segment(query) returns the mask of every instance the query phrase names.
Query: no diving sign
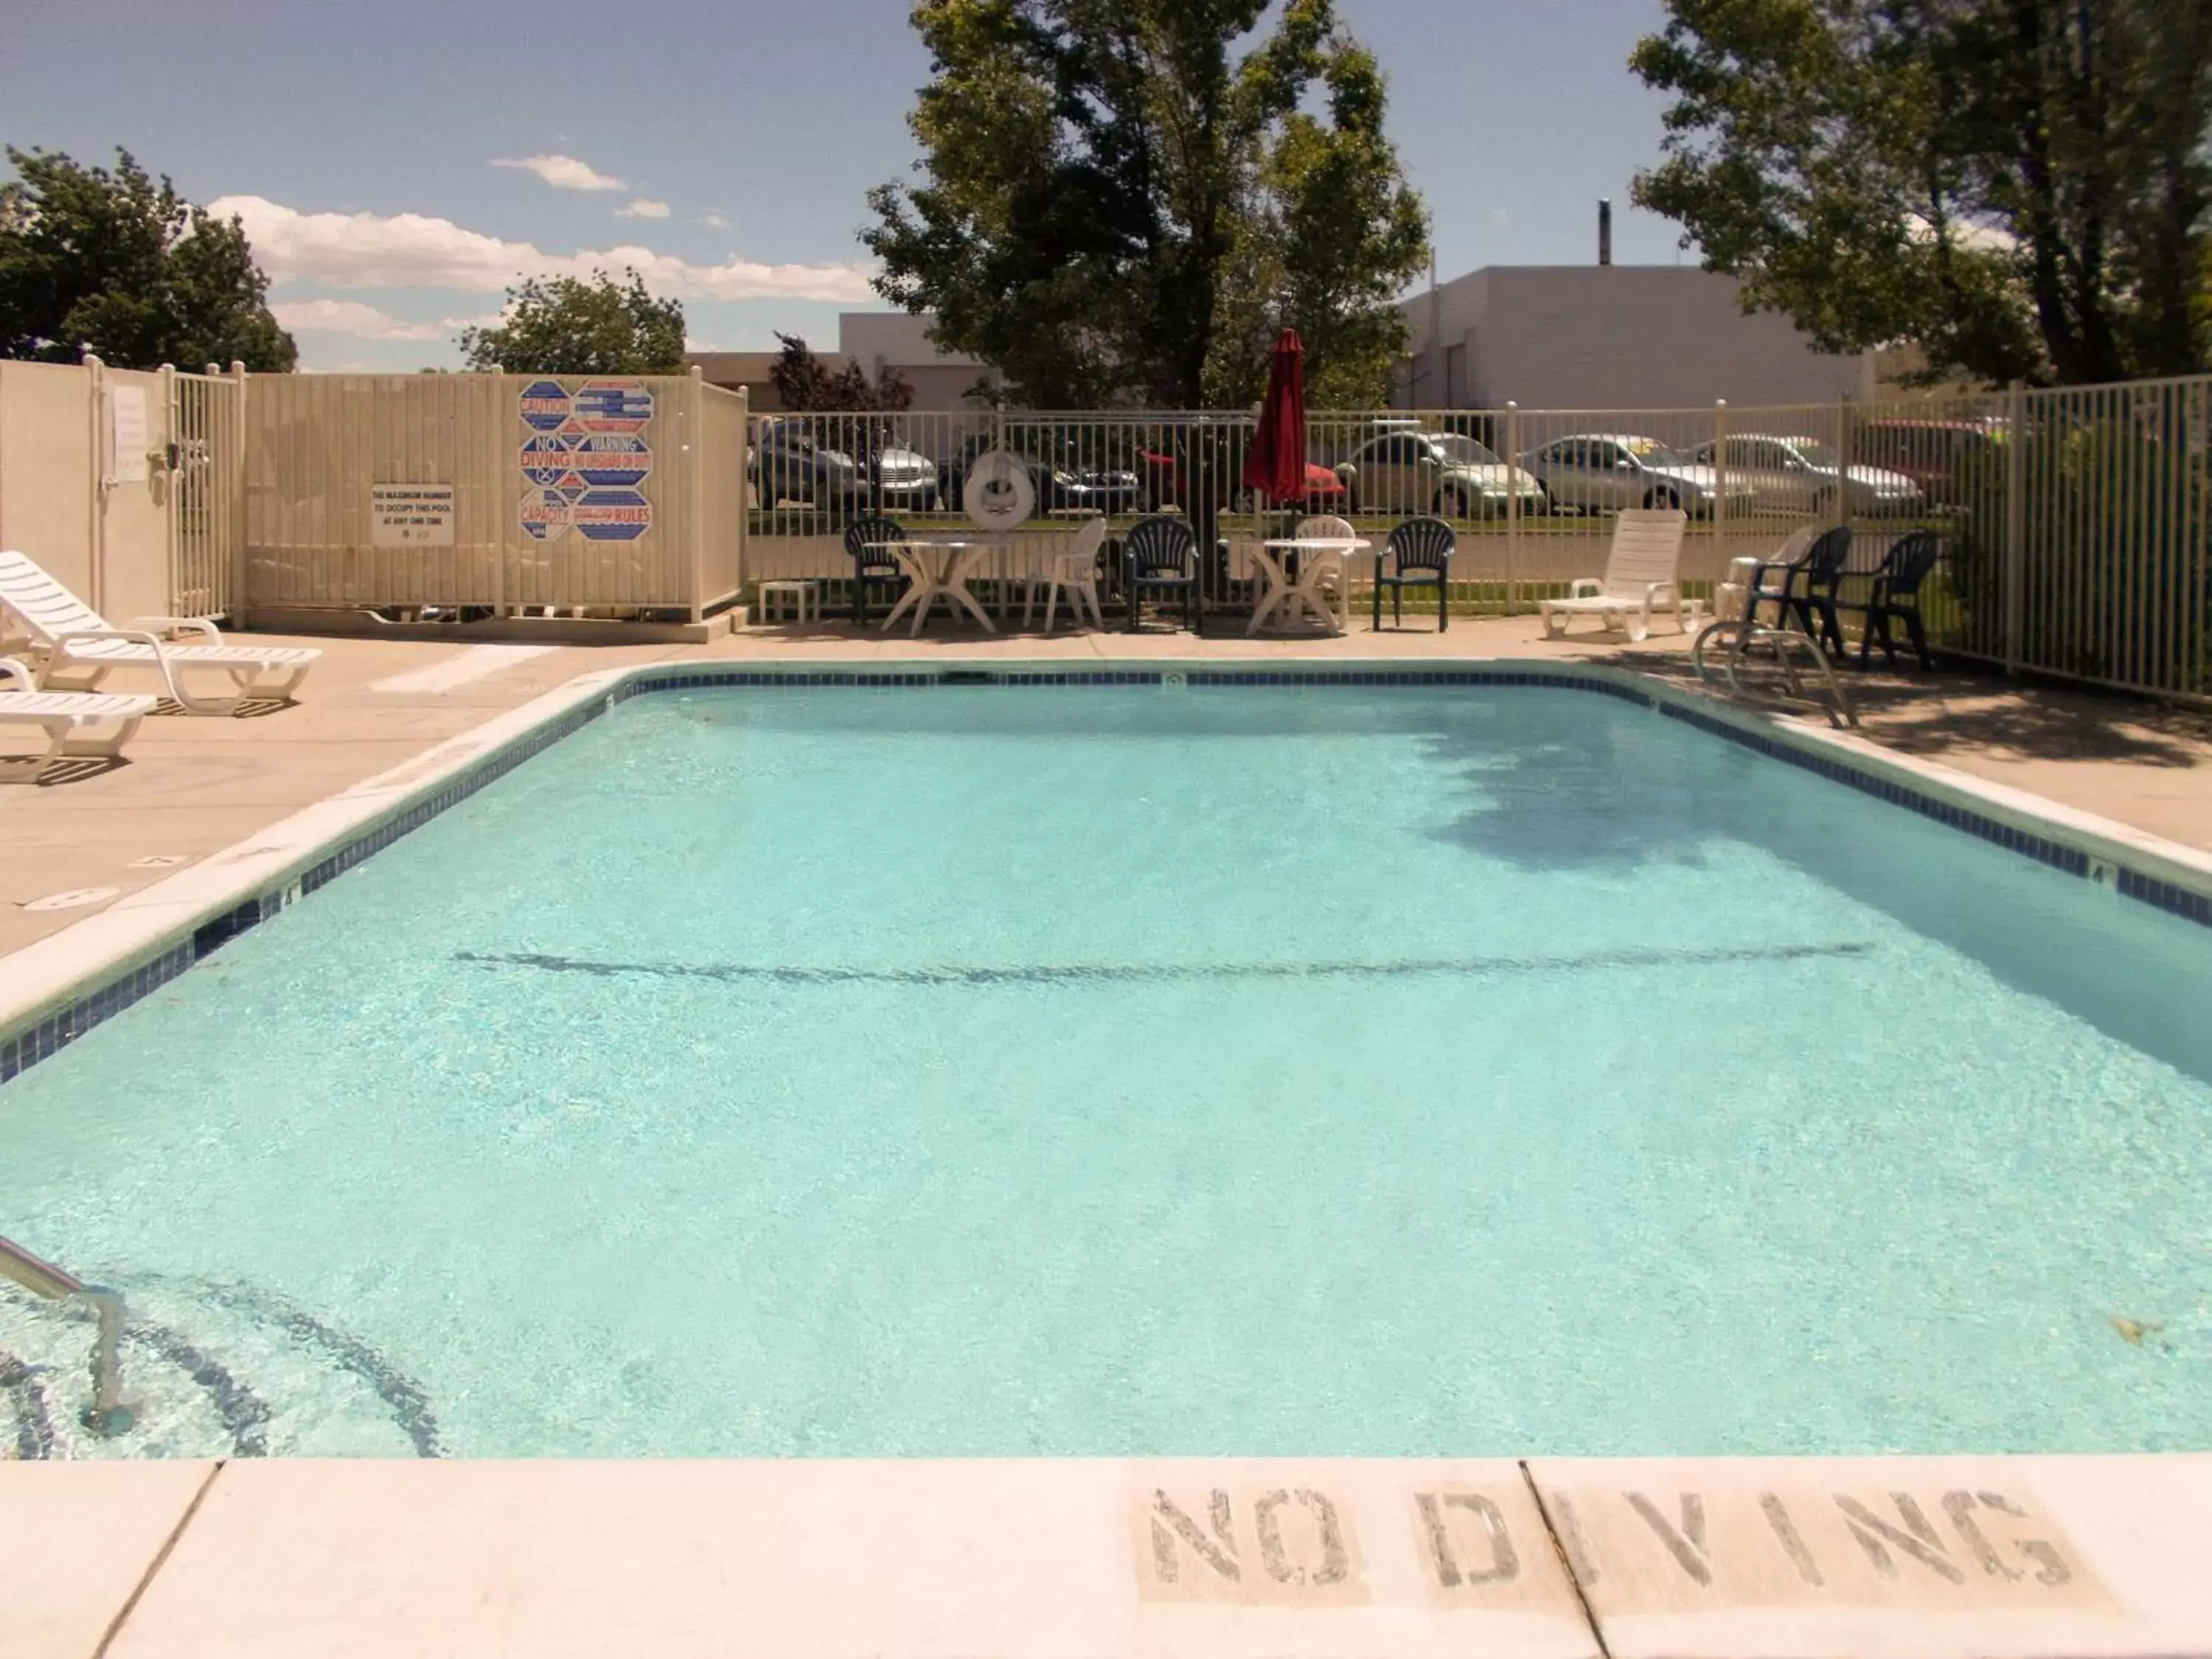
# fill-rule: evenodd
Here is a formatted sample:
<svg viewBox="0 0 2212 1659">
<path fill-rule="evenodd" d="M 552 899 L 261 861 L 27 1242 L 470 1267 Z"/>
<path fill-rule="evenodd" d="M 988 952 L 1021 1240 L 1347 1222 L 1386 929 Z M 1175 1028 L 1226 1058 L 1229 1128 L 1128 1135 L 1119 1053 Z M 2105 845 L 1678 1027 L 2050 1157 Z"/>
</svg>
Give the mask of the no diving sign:
<svg viewBox="0 0 2212 1659">
<path fill-rule="evenodd" d="M 650 532 L 653 505 L 641 488 L 653 467 L 650 432 L 656 399 L 642 379 L 595 378 L 571 387 L 555 379 L 533 380 L 519 392 L 517 411 L 524 434 L 517 447 L 517 466 L 524 486 L 517 511 L 519 526 L 533 539 L 550 542 L 574 532 L 587 541 L 633 542 Z"/>
</svg>

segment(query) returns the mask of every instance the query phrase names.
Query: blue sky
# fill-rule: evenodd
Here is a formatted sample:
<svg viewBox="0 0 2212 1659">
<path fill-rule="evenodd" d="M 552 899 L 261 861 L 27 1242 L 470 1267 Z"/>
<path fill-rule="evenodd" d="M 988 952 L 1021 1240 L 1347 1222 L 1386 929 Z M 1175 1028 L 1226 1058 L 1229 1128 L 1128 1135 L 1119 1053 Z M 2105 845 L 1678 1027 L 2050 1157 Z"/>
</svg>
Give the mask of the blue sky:
<svg viewBox="0 0 2212 1659">
<path fill-rule="evenodd" d="M 495 315 L 514 273 L 634 262 L 656 288 L 681 295 L 695 343 L 728 350 L 768 347 L 777 328 L 834 346 L 837 311 L 875 306 L 856 234 L 868 185 L 906 173 L 915 154 L 903 121 L 928 63 L 906 22 L 908 0 L 632 0 L 629 5 L 271 0 L 7 0 L 0 43 L 0 138 L 105 161 L 120 143 L 193 198 L 243 216 L 308 368 L 398 369 L 458 362 L 453 329 Z M 1378 54 L 1390 77 L 1392 131 L 1408 173 L 1429 200 L 1443 276 L 1486 264 L 1584 263 L 1593 257 L 1595 198 L 1616 201 L 1616 258 L 1626 264 L 1680 259 L 1672 226 L 1626 209 L 1629 180 L 1657 156 L 1660 102 L 1624 68 L 1634 40 L 1663 21 L 1662 0 L 1337 0 L 1341 19 Z"/>
</svg>

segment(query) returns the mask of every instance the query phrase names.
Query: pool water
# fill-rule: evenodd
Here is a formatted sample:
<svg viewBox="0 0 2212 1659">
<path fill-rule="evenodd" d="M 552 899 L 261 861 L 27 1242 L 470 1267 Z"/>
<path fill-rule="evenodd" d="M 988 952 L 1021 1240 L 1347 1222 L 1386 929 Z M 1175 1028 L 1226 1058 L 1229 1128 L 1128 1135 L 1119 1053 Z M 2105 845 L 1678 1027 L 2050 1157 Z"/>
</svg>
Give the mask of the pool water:
<svg viewBox="0 0 2212 1659">
<path fill-rule="evenodd" d="M 2212 933 L 1630 703 L 1563 689 L 1049 689 L 688 690 L 630 700 L 0 1091 L 0 1231 L 131 1296 L 133 1433 L 99 1443 L 76 1427 L 88 1328 L 14 1298 L 1 1303 L 0 1431 L 25 1452 L 532 1455 L 1688 1454 L 2156 1449 L 2212 1446 Z"/>
</svg>

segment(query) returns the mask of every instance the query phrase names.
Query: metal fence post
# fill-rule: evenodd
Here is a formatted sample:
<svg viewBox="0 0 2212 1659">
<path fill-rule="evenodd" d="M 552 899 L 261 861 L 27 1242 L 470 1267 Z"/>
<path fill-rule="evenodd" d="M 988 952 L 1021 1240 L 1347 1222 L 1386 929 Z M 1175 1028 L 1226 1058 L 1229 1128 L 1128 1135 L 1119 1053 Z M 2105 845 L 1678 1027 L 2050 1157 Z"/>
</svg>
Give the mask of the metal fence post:
<svg viewBox="0 0 2212 1659">
<path fill-rule="evenodd" d="M 224 514 L 230 544 L 225 554 L 231 569 L 233 586 L 224 609 L 233 626 L 243 626 L 248 603 L 247 468 L 247 372 L 242 361 L 234 359 L 230 365 L 233 442 L 227 475 L 221 480 L 228 504 Z"/>
<path fill-rule="evenodd" d="M 1517 614 L 1517 580 L 1520 545 L 1520 497 L 1515 474 L 1522 451 L 1520 410 L 1516 401 L 1508 399 L 1505 404 L 1506 423 L 1505 449 L 1508 471 L 1504 614 L 1509 617 Z"/>
<path fill-rule="evenodd" d="M 1713 551 L 1708 564 L 1716 570 L 1726 570 L 1727 496 L 1728 467 L 1727 460 L 1728 409 L 1726 398 L 1715 400 L 1713 423 L 1712 450 L 1714 459 L 1714 501 L 1711 517 Z"/>
<path fill-rule="evenodd" d="M 105 571 L 106 501 L 112 487 L 108 439 L 110 426 L 106 404 L 104 364 L 96 354 L 87 351 L 81 359 L 88 374 L 90 461 L 88 526 L 88 573 L 92 606 L 97 611 L 105 611 L 106 601 Z"/>
<path fill-rule="evenodd" d="M 179 566 L 179 500 L 181 470 L 165 465 L 161 492 L 164 526 L 164 613 L 171 616 L 183 614 L 186 608 L 181 602 Z M 159 437 L 165 464 L 178 454 L 179 416 L 177 371 L 173 364 L 164 362 L 158 368 L 163 428 Z"/>
<path fill-rule="evenodd" d="M 2006 520 L 2002 570 L 2003 666 L 2008 675 L 2019 672 L 2023 648 L 2025 600 L 2026 479 L 2024 471 L 2026 444 L 2026 388 L 2017 379 L 2008 386 L 2007 404 L 2006 463 Z"/>
<path fill-rule="evenodd" d="M 688 427 L 685 447 L 690 464 L 690 536 L 689 580 L 690 619 L 696 623 L 702 620 L 705 578 L 706 498 L 707 492 L 705 429 L 706 416 L 702 365 L 693 363 L 689 367 L 685 417 Z"/>
<path fill-rule="evenodd" d="M 735 495 L 738 514 L 738 532 L 735 574 L 738 603 L 744 603 L 746 593 L 746 570 L 750 516 L 750 471 L 746 464 L 749 456 L 743 454 L 739 457 L 740 476 Z M 751 425 L 749 390 L 741 383 L 736 392 L 738 401 L 738 429 L 743 447 L 750 451 Z"/>
</svg>

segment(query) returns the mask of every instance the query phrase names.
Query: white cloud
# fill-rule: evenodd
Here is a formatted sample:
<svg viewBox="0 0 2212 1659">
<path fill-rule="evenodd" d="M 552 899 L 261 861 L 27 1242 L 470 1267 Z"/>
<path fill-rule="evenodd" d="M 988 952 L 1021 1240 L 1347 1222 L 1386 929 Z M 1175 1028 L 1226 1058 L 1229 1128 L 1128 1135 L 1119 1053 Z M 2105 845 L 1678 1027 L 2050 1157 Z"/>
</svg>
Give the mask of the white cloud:
<svg viewBox="0 0 2212 1659">
<path fill-rule="evenodd" d="M 768 264 L 737 258 L 707 265 L 633 245 L 562 255 L 465 228 L 447 219 L 416 215 L 307 213 L 253 196 L 230 196 L 209 204 L 213 215 L 240 219 L 258 261 L 276 283 L 308 278 L 336 289 L 441 288 L 495 293 L 526 276 L 579 276 L 635 268 L 654 293 L 678 297 L 735 300 L 769 297 L 864 302 L 875 299 L 866 269 L 848 263 Z"/>
<path fill-rule="evenodd" d="M 303 363 L 299 366 L 299 372 L 304 374 L 372 374 L 379 372 L 370 364 L 355 360 L 331 365 L 313 366 Z"/>
<path fill-rule="evenodd" d="M 443 329 L 454 331 L 471 327 L 486 328 L 497 326 L 506 320 L 504 312 L 465 317 L 456 316 L 443 318 L 441 325 Z"/>
<path fill-rule="evenodd" d="M 625 180 L 599 173 L 580 159 L 557 155 L 542 155 L 527 157 L 495 159 L 492 166 L 530 171 L 549 185 L 562 189 L 581 191 L 612 191 L 624 188 Z"/>
<path fill-rule="evenodd" d="M 1489 222 L 1494 228 L 1503 228 L 1510 223 L 1510 216 L 1507 210 L 1500 208 L 1492 210 L 1489 216 Z"/>
<path fill-rule="evenodd" d="M 716 343 L 691 337 L 687 336 L 684 342 L 684 350 L 688 353 L 710 353 L 720 351 L 721 348 Z"/>
<path fill-rule="evenodd" d="M 710 210 L 697 216 L 696 222 L 718 229 L 726 229 L 730 228 L 730 221 L 722 211 Z"/>
<path fill-rule="evenodd" d="M 647 198 L 634 198 L 624 207 L 615 210 L 617 217 L 661 220 L 670 217 L 671 210 L 667 203 Z"/>
<path fill-rule="evenodd" d="M 280 325 L 293 332 L 326 332 L 373 339 L 441 339 L 451 325 L 410 324 L 393 317 L 370 304 L 353 300 L 318 299 L 276 302 L 270 308 Z"/>
</svg>

